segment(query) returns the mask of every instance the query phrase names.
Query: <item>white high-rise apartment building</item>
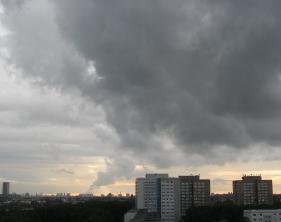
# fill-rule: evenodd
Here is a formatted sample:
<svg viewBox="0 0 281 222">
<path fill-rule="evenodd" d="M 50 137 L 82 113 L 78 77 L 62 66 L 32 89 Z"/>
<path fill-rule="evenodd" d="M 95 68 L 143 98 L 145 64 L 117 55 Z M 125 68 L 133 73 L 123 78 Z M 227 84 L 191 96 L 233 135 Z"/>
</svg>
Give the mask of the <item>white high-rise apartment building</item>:
<svg viewBox="0 0 281 222">
<path fill-rule="evenodd" d="M 163 178 L 165 179 L 161 179 L 161 222 L 176 222 L 180 220 L 180 185 L 179 178 Z"/>
<path fill-rule="evenodd" d="M 209 204 L 210 194 L 210 180 L 204 180 L 200 179 L 199 175 L 193 176 L 181 176 L 178 178 L 174 178 L 168 177 L 168 174 L 146 174 L 146 177 L 136 179 L 136 208 L 140 210 L 141 209 L 145 209 L 149 212 L 155 212 L 161 216 L 161 222 L 176 222 L 180 221 L 181 217 L 185 215 L 186 210 L 192 207 L 201 206 L 205 206 Z"/>
<path fill-rule="evenodd" d="M 137 178 L 136 181 L 136 201 L 137 209 L 147 209 L 149 213 L 150 212 L 160 212 L 161 206 L 161 179 L 164 178 L 168 178 L 168 174 L 146 174 L 146 178 Z"/>
</svg>

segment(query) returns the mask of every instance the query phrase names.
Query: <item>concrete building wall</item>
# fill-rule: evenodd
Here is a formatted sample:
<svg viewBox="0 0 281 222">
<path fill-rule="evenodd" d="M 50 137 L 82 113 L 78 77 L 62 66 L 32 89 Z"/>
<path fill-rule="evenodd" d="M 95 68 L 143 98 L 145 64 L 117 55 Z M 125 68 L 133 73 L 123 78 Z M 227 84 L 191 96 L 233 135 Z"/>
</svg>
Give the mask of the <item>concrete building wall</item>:
<svg viewBox="0 0 281 222">
<path fill-rule="evenodd" d="M 257 186 L 258 192 L 258 203 L 261 204 L 273 204 L 273 191 L 272 186 L 273 188 L 272 181 L 273 180 L 263 180 L 259 182 Z"/>
<path fill-rule="evenodd" d="M 146 178 L 144 182 L 144 206 L 148 211 L 149 212 L 157 212 L 160 206 L 159 205 L 159 194 L 160 196 L 159 183 L 160 183 L 158 179 L 154 178 Z"/>
<path fill-rule="evenodd" d="M 135 187 L 136 185 L 135 189 L 136 191 L 135 190 L 136 198 L 136 209 L 145 209 L 144 202 L 144 184 L 145 178 L 137 178 L 136 180 Z"/>
<path fill-rule="evenodd" d="M 187 209 L 191 207 L 206 206 L 210 203 L 210 180 L 202 180 L 198 175 L 194 176 L 182 176 L 178 178 L 169 178 L 167 174 L 147 174 L 145 178 L 136 178 L 136 207 L 138 210 L 142 209 L 146 209 L 148 213 L 161 213 L 161 220 L 164 222 L 175 222 L 180 220 L 181 216 L 185 215 Z"/>
<path fill-rule="evenodd" d="M 257 204 L 257 187 L 256 189 L 257 183 L 255 182 L 251 182 L 253 181 L 247 182 L 246 181 L 242 183 L 243 189 L 243 204 L 246 205 L 250 205 Z"/>
<path fill-rule="evenodd" d="M 168 174 L 146 174 L 146 178 L 137 178 L 136 181 L 136 201 L 137 209 L 147 209 L 148 212 L 160 212 L 161 206 L 161 192 L 160 187 L 161 179 L 164 178 L 168 178 Z"/>
<path fill-rule="evenodd" d="M 236 204 L 243 205 L 249 205 L 268 204 L 272 204 L 273 202 L 272 180 L 262 180 L 261 176 L 244 176 L 243 175 L 242 180 L 233 181 L 233 189 L 234 199 L 236 203 Z"/>
<path fill-rule="evenodd" d="M 205 206 L 209 205 L 210 199 L 210 180 L 203 180 L 197 175 L 195 176 L 181 176 L 179 177 L 180 183 L 180 190 L 181 210 L 181 215 L 184 216 L 186 212 L 186 210 L 192 207 Z"/>
<path fill-rule="evenodd" d="M 175 222 L 179 221 L 181 217 L 180 212 L 180 183 L 178 178 L 164 178 L 166 179 L 161 179 L 161 222 Z"/>
<path fill-rule="evenodd" d="M 198 180 L 200 181 L 195 181 L 193 185 L 194 186 L 193 190 L 194 194 L 193 195 L 194 201 L 194 205 L 195 207 L 202 206 L 206 206 L 209 204 L 210 198 L 210 180 Z"/>
</svg>

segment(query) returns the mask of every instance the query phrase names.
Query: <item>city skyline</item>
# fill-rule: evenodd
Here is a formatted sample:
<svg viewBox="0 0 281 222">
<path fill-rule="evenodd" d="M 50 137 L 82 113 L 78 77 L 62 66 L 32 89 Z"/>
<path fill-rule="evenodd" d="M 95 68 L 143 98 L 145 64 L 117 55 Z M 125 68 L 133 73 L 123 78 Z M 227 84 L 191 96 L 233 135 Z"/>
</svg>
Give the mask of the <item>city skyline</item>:
<svg viewBox="0 0 281 222">
<path fill-rule="evenodd" d="M 190 177 L 196 179 L 191 179 L 196 181 L 198 176 L 199 181 L 203 182 L 208 181 L 210 188 L 210 194 L 227 194 L 231 193 L 234 194 L 233 191 L 234 182 L 239 182 L 244 180 L 244 178 L 258 177 L 262 178 L 262 181 L 272 181 L 272 193 L 280 195 L 281 193 L 275 191 L 274 187 L 276 187 L 276 185 L 272 179 L 272 178 L 266 176 L 266 174 L 264 178 L 261 174 L 255 173 L 254 175 L 253 173 L 245 174 L 240 175 L 240 178 L 233 178 L 230 180 L 226 180 L 224 181 L 228 181 L 230 185 L 229 189 L 222 191 L 224 192 L 217 191 L 214 189 L 216 182 L 216 178 L 215 180 L 208 178 L 202 179 L 200 174 L 180 174 L 180 176 L 176 175 L 172 175 L 172 177 L 169 173 L 165 172 L 160 172 L 162 173 L 156 172 L 158 173 L 154 172 L 147 173 L 146 171 L 145 175 L 153 175 L 160 175 L 164 178 L 179 178 L 179 181 L 183 180 L 184 181 Z M 129 184 L 129 183 L 126 185 L 132 186 L 133 191 L 123 190 L 124 191 L 119 190 L 118 192 L 111 192 L 109 189 L 108 193 L 95 193 L 89 190 L 84 192 L 74 192 L 63 190 L 58 191 L 54 192 L 42 192 L 44 191 L 38 192 L 33 190 L 32 192 L 25 191 L 18 193 L 14 188 L 11 192 L 10 187 L 11 181 L 4 181 L 2 182 L 3 186 L 3 191 L 4 189 L 4 184 L 8 184 L 9 193 L 12 194 L 25 194 L 27 193 L 33 195 L 39 195 L 37 194 L 44 195 L 49 195 L 68 194 L 76 196 L 76 195 L 83 194 L 93 194 L 98 196 L 112 194 L 116 196 L 121 195 L 133 194 L 136 195 L 137 188 L 136 187 L 136 181 L 145 179 L 145 177 L 138 177 L 133 179 L 133 184 Z M 12 186 L 13 186 L 17 183 L 13 183 Z M 142 183 L 144 182 L 139 181 Z"/>
<path fill-rule="evenodd" d="M 213 193 L 226 193 L 232 190 L 232 180 L 239 179 L 242 174 L 262 174 L 264 179 L 273 179 L 273 193 L 281 193 L 281 69 L 280 12 L 281 2 L 258 0 L 255 5 L 243 0 L 232 1 L 184 0 L 143 0 L 139 1 L 125 0 L 85 0 L 81 1 L 73 0 L 0 0 L 0 182 L 7 181 L 11 182 L 11 192 L 22 193 L 84 193 L 91 192 L 98 194 L 134 193 L 134 179 L 150 172 L 167 173 L 174 175 L 200 174 L 202 178 L 210 178 Z"/>
</svg>

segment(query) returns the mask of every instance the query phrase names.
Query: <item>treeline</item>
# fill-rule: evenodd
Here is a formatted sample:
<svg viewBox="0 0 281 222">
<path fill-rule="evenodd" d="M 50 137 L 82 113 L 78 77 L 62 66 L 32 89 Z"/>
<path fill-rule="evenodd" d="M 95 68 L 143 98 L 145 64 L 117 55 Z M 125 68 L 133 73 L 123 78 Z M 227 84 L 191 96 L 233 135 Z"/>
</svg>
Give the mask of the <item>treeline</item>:
<svg viewBox="0 0 281 222">
<path fill-rule="evenodd" d="M 186 216 L 184 219 L 185 222 L 243 222 L 243 207 L 242 207 L 230 205 L 228 206 L 218 206 L 202 207 L 198 207 L 187 210 Z"/>
<path fill-rule="evenodd" d="M 244 218 L 243 217 L 243 210 L 246 209 L 281 209 L 281 205 L 280 203 L 272 206 L 267 205 L 261 206 L 262 205 L 256 206 L 239 206 L 231 204 L 224 204 L 212 206 L 202 207 L 190 208 L 192 209 L 187 210 L 186 215 L 184 219 L 184 222 L 247 222 L 248 220 Z"/>
<path fill-rule="evenodd" d="M 132 208 L 133 203 L 129 201 L 92 201 L 90 202 L 80 203 L 75 205 L 71 204 L 62 204 L 54 206 L 43 207 L 28 211 L 20 210 L 11 210 L 13 211 L 0 210 L 0 222 L 123 222 L 123 216 L 125 212 Z"/>
</svg>

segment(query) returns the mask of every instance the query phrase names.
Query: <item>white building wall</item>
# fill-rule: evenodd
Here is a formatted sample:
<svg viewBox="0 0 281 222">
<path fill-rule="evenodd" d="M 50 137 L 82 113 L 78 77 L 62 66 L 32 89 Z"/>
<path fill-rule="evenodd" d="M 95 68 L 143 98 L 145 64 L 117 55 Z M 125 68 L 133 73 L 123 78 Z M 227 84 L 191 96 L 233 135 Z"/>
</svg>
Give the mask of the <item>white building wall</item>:
<svg viewBox="0 0 281 222">
<path fill-rule="evenodd" d="M 158 205 L 159 205 L 158 197 L 160 193 L 159 189 L 157 185 L 157 179 L 155 178 L 146 178 L 144 182 L 144 208 L 148 210 L 148 212 L 157 212 L 157 211 L 159 207 Z"/>
<path fill-rule="evenodd" d="M 136 181 L 136 203 L 137 209 L 147 209 L 149 213 L 150 212 L 159 212 L 160 210 L 160 200 L 161 202 L 160 195 L 160 179 L 163 178 L 168 178 L 168 174 L 146 174 L 146 178 L 137 178 Z"/>
<path fill-rule="evenodd" d="M 281 222 L 281 209 L 274 209 L 272 210 L 263 209 L 259 210 L 244 210 L 244 217 L 246 217 L 248 218 L 250 222 Z"/>
<path fill-rule="evenodd" d="M 164 178 L 166 179 L 161 179 L 161 222 L 178 222 L 180 219 L 180 183 L 178 178 Z"/>
<path fill-rule="evenodd" d="M 161 192 L 160 187 L 160 180 L 163 178 L 168 178 L 168 174 L 146 174 L 146 177 L 144 183 L 144 206 L 148 211 L 149 212 L 160 212 L 160 203 L 161 199 L 160 196 Z"/>
<path fill-rule="evenodd" d="M 137 178 L 136 181 L 136 209 L 145 209 L 144 202 L 144 184 L 145 178 Z"/>
</svg>

